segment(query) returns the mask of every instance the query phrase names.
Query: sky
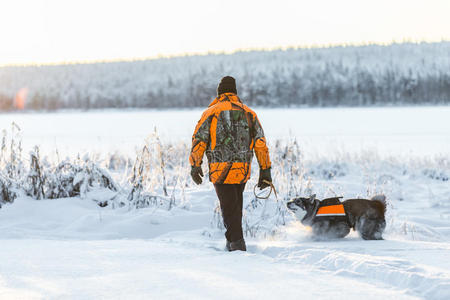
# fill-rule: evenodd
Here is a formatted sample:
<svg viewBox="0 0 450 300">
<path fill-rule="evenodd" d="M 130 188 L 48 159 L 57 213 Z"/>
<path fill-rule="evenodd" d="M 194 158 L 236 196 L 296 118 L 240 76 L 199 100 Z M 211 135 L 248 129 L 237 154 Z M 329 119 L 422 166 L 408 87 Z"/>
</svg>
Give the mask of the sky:
<svg viewBox="0 0 450 300">
<path fill-rule="evenodd" d="M 433 41 L 450 40 L 450 0 L 436 0 L 296 0 L 257 1 L 249 0 L 146 0 L 88 0 L 0 0 L 0 65 L 19 64 L 38 64 L 108 60 L 126 60 L 189 54 L 203 54 L 211 52 L 230 52 L 249 49 L 322 46 L 336 44 L 388 43 L 406 41 Z"/>
</svg>

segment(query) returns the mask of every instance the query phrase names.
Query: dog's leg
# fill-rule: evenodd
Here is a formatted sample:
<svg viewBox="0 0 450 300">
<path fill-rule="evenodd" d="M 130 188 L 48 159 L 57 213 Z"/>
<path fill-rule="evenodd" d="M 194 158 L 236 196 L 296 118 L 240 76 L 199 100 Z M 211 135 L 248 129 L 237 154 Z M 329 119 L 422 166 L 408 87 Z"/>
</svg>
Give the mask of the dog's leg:
<svg viewBox="0 0 450 300">
<path fill-rule="evenodd" d="M 360 218 L 358 221 L 356 228 L 361 237 L 365 240 L 382 240 L 382 234 L 385 228 L 386 224 L 385 220 L 374 219 L 366 218 Z"/>
<path fill-rule="evenodd" d="M 337 224 L 335 224 L 334 230 L 336 238 L 343 238 L 349 234 L 350 230 L 350 228 L 347 222 L 337 222 Z"/>
</svg>

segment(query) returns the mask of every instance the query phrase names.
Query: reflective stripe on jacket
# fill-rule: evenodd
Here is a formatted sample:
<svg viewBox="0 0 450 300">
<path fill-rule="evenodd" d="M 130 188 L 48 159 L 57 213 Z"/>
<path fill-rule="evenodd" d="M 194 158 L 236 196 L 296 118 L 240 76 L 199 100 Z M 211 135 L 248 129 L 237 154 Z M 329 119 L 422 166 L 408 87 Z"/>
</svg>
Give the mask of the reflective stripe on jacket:
<svg viewBox="0 0 450 300">
<path fill-rule="evenodd" d="M 224 93 L 215 99 L 203 114 L 196 127 L 192 139 L 192 147 L 190 157 L 190 162 L 192 166 L 200 166 L 205 152 L 209 163 L 209 177 L 211 182 L 215 183 L 234 184 L 245 183 L 250 177 L 250 167 L 254 149 L 259 164 L 262 169 L 268 169 L 271 165 L 268 150 L 263 130 L 256 114 L 240 101 L 239 97 L 233 93 Z"/>
</svg>

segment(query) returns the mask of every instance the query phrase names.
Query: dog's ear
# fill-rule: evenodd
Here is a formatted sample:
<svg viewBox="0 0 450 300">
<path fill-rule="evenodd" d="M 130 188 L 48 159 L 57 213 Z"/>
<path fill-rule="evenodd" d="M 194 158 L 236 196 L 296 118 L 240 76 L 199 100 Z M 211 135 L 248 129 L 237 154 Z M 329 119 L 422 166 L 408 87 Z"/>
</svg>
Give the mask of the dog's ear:
<svg viewBox="0 0 450 300">
<path fill-rule="evenodd" d="M 312 194 L 314 195 L 311 195 L 309 200 L 310 200 L 311 203 L 314 202 L 315 198 L 316 198 L 316 194 Z"/>
</svg>

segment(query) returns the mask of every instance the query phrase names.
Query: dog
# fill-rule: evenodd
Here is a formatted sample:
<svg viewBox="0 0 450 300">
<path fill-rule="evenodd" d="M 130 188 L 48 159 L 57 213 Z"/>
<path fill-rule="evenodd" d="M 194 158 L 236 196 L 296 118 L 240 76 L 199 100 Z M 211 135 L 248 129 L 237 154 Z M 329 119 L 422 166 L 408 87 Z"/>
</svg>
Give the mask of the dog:
<svg viewBox="0 0 450 300">
<path fill-rule="evenodd" d="M 287 204 L 288 209 L 294 213 L 296 217 L 304 226 L 310 226 L 315 237 L 322 238 L 344 238 L 350 231 L 350 229 L 356 230 L 364 240 L 382 240 L 382 234 L 386 226 L 385 216 L 386 208 L 386 198 L 383 194 L 375 196 L 370 199 L 350 199 L 340 202 L 341 197 L 328 198 L 321 201 L 317 199 L 315 194 L 307 198 L 300 197 L 290 200 Z"/>
</svg>

